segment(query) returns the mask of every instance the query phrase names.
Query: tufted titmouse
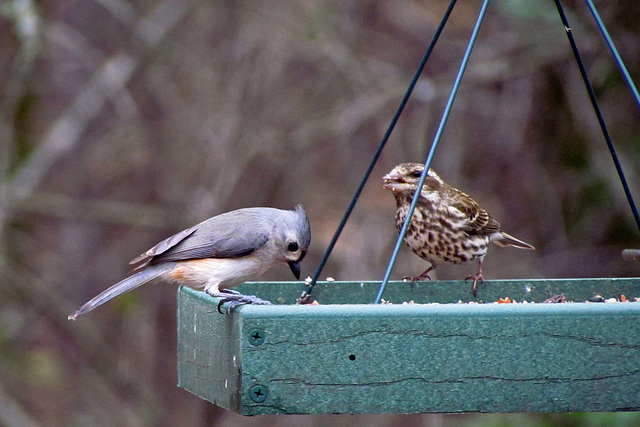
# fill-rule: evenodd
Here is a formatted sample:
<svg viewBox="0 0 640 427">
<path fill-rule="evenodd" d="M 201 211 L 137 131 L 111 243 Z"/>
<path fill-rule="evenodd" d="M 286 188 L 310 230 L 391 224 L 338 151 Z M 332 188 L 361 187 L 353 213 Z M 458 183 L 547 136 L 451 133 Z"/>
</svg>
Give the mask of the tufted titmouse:
<svg viewBox="0 0 640 427">
<path fill-rule="evenodd" d="M 271 208 L 244 208 L 215 216 L 168 238 L 132 260 L 131 264 L 141 263 L 136 269 L 142 270 L 117 283 L 87 302 L 68 318 L 73 320 L 117 296 L 155 279 L 160 279 L 204 291 L 212 296 L 221 297 L 235 305 L 244 303 L 269 304 L 269 302 L 253 296 L 243 295 L 228 288 L 253 279 L 280 263 L 287 263 L 296 278 L 300 278 L 300 263 L 307 253 L 311 238 L 310 226 L 305 210 L 299 204 L 293 211 Z"/>
</svg>

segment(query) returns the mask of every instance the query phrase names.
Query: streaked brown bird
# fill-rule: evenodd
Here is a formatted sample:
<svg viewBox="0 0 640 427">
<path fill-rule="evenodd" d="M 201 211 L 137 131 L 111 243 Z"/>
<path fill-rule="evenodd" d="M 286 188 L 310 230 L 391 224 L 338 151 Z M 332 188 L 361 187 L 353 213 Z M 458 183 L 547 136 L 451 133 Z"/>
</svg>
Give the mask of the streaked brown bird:
<svg viewBox="0 0 640 427">
<path fill-rule="evenodd" d="M 413 252 L 430 263 L 430 267 L 418 276 L 409 278 L 413 281 L 419 281 L 430 278 L 428 273 L 444 262 L 461 264 L 477 260 L 479 264 L 477 274 L 466 278 L 473 279 L 473 295 L 477 296 L 477 281 L 484 283 L 482 268 L 482 263 L 490 241 L 501 247 L 508 246 L 532 250 L 533 246 L 518 239 L 502 231 L 499 223 L 494 219 L 469 196 L 445 182 L 430 168 L 404 240 Z M 392 191 L 396 199 L 397 209 L 395 220 L 397 231 L 401 231 L 425 166 L 417 163 L 404 163 L 395 167 L 391 172 L 384 176 L 384 188 Z"/>
</svg>

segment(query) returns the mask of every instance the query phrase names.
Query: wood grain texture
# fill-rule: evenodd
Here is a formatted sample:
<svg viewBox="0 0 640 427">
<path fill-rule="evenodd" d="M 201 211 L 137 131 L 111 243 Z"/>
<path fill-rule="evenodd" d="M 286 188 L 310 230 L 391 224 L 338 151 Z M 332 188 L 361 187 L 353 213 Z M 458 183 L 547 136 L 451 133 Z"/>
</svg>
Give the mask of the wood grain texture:
<svg viewBox="0 0 640 427">
<path fill-rule="evenodd" d="M 400 282 L 390 282 L 386 298 L 400 302 L 407 300 L 433 301 L 441 298 L 440 304 L 378 305 L 353 303 L 373 301 L 379 282 L 322 282 L 314 295 L 323 303 L 318 306 L 297 306 L 290 304 L 267 306 L 242 306 L 231 319 L 216 310 L 218 300 L 186 288 L 179 290 L 178 365 L 180 386 L 220 406 L 248 415 L 275 414 L 476 412 L 640 411 L 640 303 L 494 304 L 448 304 L 470 290 L 467 282 L 431 282 L 414 286 Z M 631 298 L 640 294 L 640 279 L 581 279 L 575 280 L 489 281 L 484 291 L 518 300 L 525 296 L 544 299 L 553 294 L 563 293 L 569 299 L 586 299 L 596 293 L 606 297 L 621 293 Z M 277 294 L 286 303 L 298 296 L 303 286 L 299 283 L 248 283 L 238 290 L 277 301 Z M 250 398 L 254 385 L 267 392 L 264 401 L 256 402 Z M 259 330 L 264 342 L 255 346 L 249 334 Z"/>
</svg>

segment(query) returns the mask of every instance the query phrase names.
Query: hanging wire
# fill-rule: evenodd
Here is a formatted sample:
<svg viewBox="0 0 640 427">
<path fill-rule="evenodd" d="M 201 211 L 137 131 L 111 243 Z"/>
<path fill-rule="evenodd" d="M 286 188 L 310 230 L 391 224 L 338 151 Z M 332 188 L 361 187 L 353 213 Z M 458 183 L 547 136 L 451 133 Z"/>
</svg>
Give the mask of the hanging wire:
<svg viewBox="0 0 640 427">
<path fill-rule="evenodd" d="M 555 3 L 569 40 L 573 52 L 578 65 L 592 104 L 615 166 L 638 228 L 640 231 L 640 216 L 631 193 L 626 179 L 608 131 L 600 109 L 592 86 L 589 79 L 584 65 L 582 61 L 569 24 L 561 4 L 559 0 L 555 0 Z"/>
<path fill-rule="evenodd" d="M 427 176 L 429 168 L 438 145 L 445 125 L 448 118 L 472 50 L 488 6 L 489 0 L 485 0 L 481 9 L 474 29 L 461 64 L 448 101 L 429 153 L 424 166 L 424 170 L 418 184 L 418 189 L 422 189 Z M 379 304 L 389 279 L 394 266 L 405 235 L 407 231 L 414 211 L 420 196 L 420 191 L 416 191 L 409 209 L 406 219 L 400 232 L 386 272 L 375 300 L 373 304 Z"/>
<path fill-rule="evenodd" d="M 297 304 L 307 304 L 310 300 L 310 294 L 318 279 L 346 223 L 349 218 L 366 183 L 377 161 L 412 93 L 422 72 L 449 17 L 457 0 L 451 0 L 449 5 L 415 74 L 393 118 L 376 151 L 371 162 L 350 203 L 315 273 L 311 281 L 297 300 Z"/>
<path fill-rule="evenodd" d="M 614 57 L 616 62 L 628 85 L 639 107 L 640 107 L 640 95 L 631 77 L 612 40 L 592 1 L 593 0 L 586 0 L 587 4 L 593 15 L 602 34 Z"/>
</svg>

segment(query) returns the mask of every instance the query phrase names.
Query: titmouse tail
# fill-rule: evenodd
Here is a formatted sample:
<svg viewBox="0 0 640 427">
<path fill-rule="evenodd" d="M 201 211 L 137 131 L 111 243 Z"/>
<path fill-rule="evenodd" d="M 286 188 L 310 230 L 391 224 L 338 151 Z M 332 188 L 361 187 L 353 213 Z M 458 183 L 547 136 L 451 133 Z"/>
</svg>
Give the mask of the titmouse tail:
<svg viewBox="0 0 640 427">
<path fill-rule="evenodd" d="M 68 316 L 68 320 L 76 320 L 76 318 L 88 312 L 114 298 L 122 294 L 138 287 L 154 279 L 171 270 L 175 267 L 175 263 L 164 263 L 159 265 L 149 267 L 125 279 L 110 287 L 98 295 L 87 302 L 72 314 Z"/>
</svg>

